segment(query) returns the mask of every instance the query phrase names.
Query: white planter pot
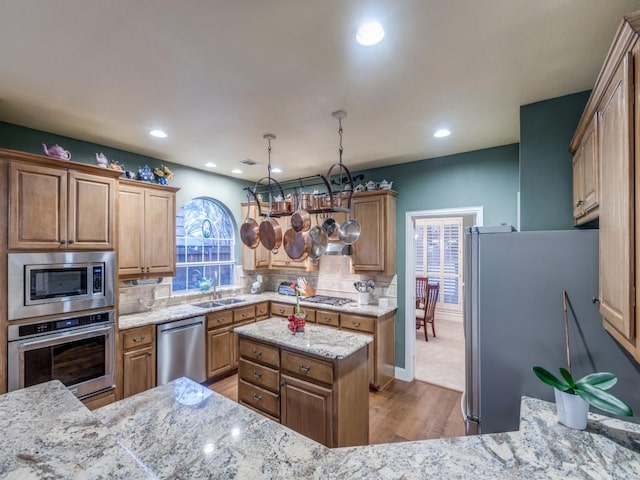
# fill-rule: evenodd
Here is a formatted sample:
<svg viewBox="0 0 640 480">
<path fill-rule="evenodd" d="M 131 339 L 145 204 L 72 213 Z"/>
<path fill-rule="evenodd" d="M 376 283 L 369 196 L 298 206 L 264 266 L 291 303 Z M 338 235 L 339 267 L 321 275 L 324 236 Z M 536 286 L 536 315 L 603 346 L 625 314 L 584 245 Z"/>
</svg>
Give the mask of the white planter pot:
<svg viewBox="0 0 640 480">
<path fill-rule="evenodd" d="M 562 424 L 570 428 L 581 430 L 586 429 L 587 423 L 587 419 L 589 408 L 589 404 L 578 395 L 567 393 L 554 388 L 557 411 L 558 421 Z"/>
</svg>

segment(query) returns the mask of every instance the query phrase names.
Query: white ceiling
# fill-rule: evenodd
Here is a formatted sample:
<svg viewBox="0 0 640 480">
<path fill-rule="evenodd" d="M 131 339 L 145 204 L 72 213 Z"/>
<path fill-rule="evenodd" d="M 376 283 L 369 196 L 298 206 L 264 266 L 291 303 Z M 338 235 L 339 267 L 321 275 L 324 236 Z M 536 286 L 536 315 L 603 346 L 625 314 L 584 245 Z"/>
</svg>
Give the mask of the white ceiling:
<svg viewBox="0 0 640 480">
<path fill-rule="evenodd" d="M 266 174 L 266 132 L 274 133 L 272 164 L 285 170 L 278 178 L 287 179 L 326 171 L 337 159 L 337 123 L 330 113 L 341 108 L 349 113 L 344 122 L 344 162 L 351 170 L 417 160 L 517 142 L 519 138 L 519 106 L 591 88 L 623 14 L 640 8 L 640 0 L 111 0 L 0 0 L 0 120 L 119 148 L 206 170 L 204 163 L 211 160 L 219 166 L 212 171 L 228 176 L 247 157 L 263 163 L 236 176 L 254 181 Z M 358 25 L 369 18 L 383 23 L 386 38 L 374 47 L 362 47 L 354 41 Z M 163 128 L 170 136 L 160 141 L 147 135 L 151 128 Z M 442 126 L 454 132 L 446 139 L 432 138 L 432 133 Z"/>
</svg>

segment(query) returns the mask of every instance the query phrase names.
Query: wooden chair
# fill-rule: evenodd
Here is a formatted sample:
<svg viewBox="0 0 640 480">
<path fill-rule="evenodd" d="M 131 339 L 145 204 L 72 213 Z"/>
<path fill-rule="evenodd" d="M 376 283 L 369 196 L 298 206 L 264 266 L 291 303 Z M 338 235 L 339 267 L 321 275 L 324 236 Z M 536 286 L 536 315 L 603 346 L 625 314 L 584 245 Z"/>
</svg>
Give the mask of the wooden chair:
<svg viewBox="0 0 640 480">
<path fill-rule="evenodd" d="M 416 277 L 416 292 L 415 296 L 416 302 L 416 309 L 421 308 L 425 301 L 426 291 L 428 283 L 428 277 Z"/>
<path fill-rule="evenodd" d="M 416 327 L 417 331 L 422 325 L 424 327 L 425 339 L 428 343 L 427 328 L 427 324 L 431 323 L 433 336 L 436 337 L 435 328 L 435 309 L 439 292 L 439 284 L 427 285 L 426 294 L 423 308 L 416 308 Z"/>
</svg>

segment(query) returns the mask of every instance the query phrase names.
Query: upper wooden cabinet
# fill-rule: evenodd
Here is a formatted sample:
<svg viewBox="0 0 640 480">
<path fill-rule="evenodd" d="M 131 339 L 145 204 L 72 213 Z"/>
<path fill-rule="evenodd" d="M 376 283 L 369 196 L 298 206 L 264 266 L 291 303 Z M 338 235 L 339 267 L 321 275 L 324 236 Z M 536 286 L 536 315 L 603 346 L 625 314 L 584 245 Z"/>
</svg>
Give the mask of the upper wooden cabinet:
<svg viewBox="0 0 640 480">
<path fill-rule="evenodd" d="M 391 190 L 380 190 L 355 194 L 352 200 L 352 217 L 361 224 L 361 234 L 358 240 L 352 246 L 352 268 L 355 273 L 377 273 L 385 275 L 394 275 L 396 271 L 396 192 Z"/>
<path fill-rule="evenodd" d="M 21 161 L 9 161 L 9 205 L 8 240 L 10 249 L 51 250 L 67 249 L 88 250 L 110 250 L 114 248 L 115 197 L 116 179 L 121 173 L 87 165 L 66 162 L 36 155 L 20 154 Z"/>
<path fill-rule="evenodd" d="M 175 272 L 175 243 L 176 233 L 175 198 L 176 188 L 125 180 L 120 180 L 118 192 L 118 236 L 119 276 L 127 278 L 151 276 L 173 276 Z"/>
<path fill-rule="evenodd" d="M 635 186 L 640 180 L 640 169 L 637 164 L 640 158 L 633 153 L 640 150 L 640 110 L 639 106 L 640 94 L 640 11 L 625 17 L 609 51 L 570 145 L 570 149 L 574 154 L 574 215 L 577 224 L 599 218 L 599 283 L 600 311 L 605 329 L 640 362 L 640 345 L 638 341 L 640 300 L 636 286 L 639 280 L 640 260 L 635 254 L 640 235 L 640 193 Z"/>
</svg>

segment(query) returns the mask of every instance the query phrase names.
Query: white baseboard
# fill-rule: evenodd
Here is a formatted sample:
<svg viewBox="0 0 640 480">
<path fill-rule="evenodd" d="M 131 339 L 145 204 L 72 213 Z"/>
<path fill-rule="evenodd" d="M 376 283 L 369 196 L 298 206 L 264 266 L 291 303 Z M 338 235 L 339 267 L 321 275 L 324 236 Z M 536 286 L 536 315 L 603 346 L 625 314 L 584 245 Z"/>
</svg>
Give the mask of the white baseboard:
<svg viewBox="0 0 640 480">
<path fill-rule="evenodd" d="M 399 380 L 410 382 L 414 379 L 413 378 L 409 378 L 408 372 L 405 368 L 395 367 L 395 378 Z"/>
</svg>

